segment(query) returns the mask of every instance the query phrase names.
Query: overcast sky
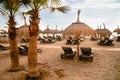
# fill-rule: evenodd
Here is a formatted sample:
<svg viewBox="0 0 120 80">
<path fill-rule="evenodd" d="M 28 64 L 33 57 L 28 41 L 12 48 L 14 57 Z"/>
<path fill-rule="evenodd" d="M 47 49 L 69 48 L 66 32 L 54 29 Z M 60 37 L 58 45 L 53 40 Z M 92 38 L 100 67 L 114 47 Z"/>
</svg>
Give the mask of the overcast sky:
<svg viewBox="0 0 120 80">
<path fill-rule="evenodd" d="M 46 29 L 46 26 L 49 25 L 49 28 L 54 29 L 56 28 L 56 24 L 57 26 L 57 27 L 60 31 L 63 28 L 64 29 L 70 25 L 74 22 L 76 21 L 77 17 L 77 12 L 79 8 L 81 10 L 80 17 L 80 21 L 87 24 L 88 25 L 94 29 L 96 29 L 99 24 L 100 26 L 100 23 L 103 29 L 103 25 L 102 24 L 105 23 L 107 29 L 110 29 L 111 31 L 117 28 L 117 25 L 120 25 L 120 0 L 62 0 L 65 6 L 66 5 L 70 7 L 70 11 L 68 11 L 68 12 L 64 14 L 65 13 L 61 13 L 57 11 L 54 13 L 50 13 L 50 11 L 46 9 L 47 10 L 43 10 L 40 12 L 40 16 L 41 20 L 39 25 L 42 30 Z M 6 25 L 6 19 L 4 18 L 0 15 L 0 28 L 2 28 L 6 26 L 5 23 Z M 17 23 L 17 26 L 23 25 L 24 23 L 23 19 L 21 19 L 20 17 L 16 19 Z M 27 22 L 29 25 L 29 21 L 27 17 Z"/>
</svg>

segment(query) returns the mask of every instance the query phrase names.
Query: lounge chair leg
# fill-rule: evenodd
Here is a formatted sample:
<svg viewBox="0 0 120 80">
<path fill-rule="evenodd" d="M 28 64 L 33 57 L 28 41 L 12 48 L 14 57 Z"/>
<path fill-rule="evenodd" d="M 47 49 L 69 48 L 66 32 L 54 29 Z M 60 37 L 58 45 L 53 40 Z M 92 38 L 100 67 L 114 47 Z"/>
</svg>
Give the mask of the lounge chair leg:
<svg viewBox="0 0 120 80">
<path fill-rule="evenodd" d="M 62 60 L 64 55 L 62 54 L 61 54 L 61 58 Z"/>
<path fill-rule="evenodd" d="M 83 57 L 79 56 L 79 60 L 83 60 L 81 58 Z"/>
<path fill-rule="evenodd" d="M 91 57 L 91 62 L 93 62 L 93 57 Z"/>
<path fill-rule="evenodd" d="M 73 57 L 70 58 L 73 59 Z"/>
</svg>

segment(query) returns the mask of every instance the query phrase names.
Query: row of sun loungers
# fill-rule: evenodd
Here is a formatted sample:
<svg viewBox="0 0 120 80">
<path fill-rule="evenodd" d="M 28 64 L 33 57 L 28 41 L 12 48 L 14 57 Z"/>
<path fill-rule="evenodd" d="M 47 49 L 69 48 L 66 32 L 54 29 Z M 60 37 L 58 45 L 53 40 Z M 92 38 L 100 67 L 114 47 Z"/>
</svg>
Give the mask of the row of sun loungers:
<svg viewBox="0 0 120 80">
<path fill-rule="evenodd" d="M 99 39 L 92 37 L 89 39 L 92 41 L 97 41 Z"/>
<path fill-rule="evenodd" d="M 120 42 L 120 36 L 118 36 L 116 40 L 116 41 Z"/>
<path fill-rule="evenodd" d="M 28 53 L 28 47 L 25 45 L 20 45 L 19 47 L 18 45 L 18 50 L 21 55 L 27 55 Z"/>
<path fill-rule="evenodd" d="M 67 39 L 66 42 L 67 45 L 72 44 L 76 44 L 74 45 L 78 44 L 79 39 L 80 41 L 84 41 L 84 38 L 76 39 L 77 38 L 73 39 L 69 38 L 71 39 Z"/>
<path fill-rule="evenodd" d="M 49 37 L 48 38 L 46 37 L 42 38 L 39 38 L 40 43 L 53 43 L 57 41 L 61 41 L 63 39 L 60 37 L 55 38 Z"/>
<path fill-rule="evenodd" d="M 93 55 L 92 51 L 90 47 L 82 47 L 80 48 L 82 53 L 83 54 L 79 55 L 79 60 L 84 61 L 86 61 L 87 60 L 92 62 L 93 60 Z M 73 51 L 71 47 L 62 47 L 62 48 L 64 52 L 65 53 L 61 54 L 61 59 L 65 59 L 68 58 L 73 59 L 75 57 L 76 53 L 76 51 Z"/>
<path fill-rule="evenodd" d="M 29 47 L 25 45 L 19 45 L 18 48 L 19 54 L 24 55 L 28 55 L 28 49 Z M 10 48 L 10 46 L 7 46 L 0 44 L 0 49 L 1 51 L 5 50 L 9 50 Z M 40 49 L 41 48 L 37 49 L 37 52 L 41 53 L 43 51 Z"/>
<path fill-rule="evenodd" d="M 47 36 L 49 37 L 42 36 L 44 37 L 39 37 L 39 39 L 37 39 L 41 42 L 39 43 L 53 43 L 57 41 L 61 41 L 62 39 L 62 37 L 60 36 L 55 36 L 57 37 Z"/>
<path fill-rule="evenodd" d="M 47 38 L 48 39 L 40 39 L 40 43 L 54 43 L 55 41 L 55 40 Z"/>
<path fill-rule="evenodd" d="M 67 39 L 66 44 L 78 44 L 78 40 L 76 39 L 70 40 L 72 39 Z"/>
<path fill-rule="evenodd" d="M 97 43 L 98 45 L 103 46 L 114 46 L 113 40 L 110 39 L 106 40 L 102 40 L 102 39 L 98 42 Z"/>
<path fill-rule="evenodd" d="M 21 43 L 24 43 L 29 42 L 29 39 L 25 40 L 27 39 L 22 38 L 21 41 Z"/>
<path fill-rule="evenodd" d="M 9 50 L 9 46 L 7 46 L 0 44 L 0 50 Z"/>
<path fill-rule="evenodd" d="M 20 45 L 19 47 L 18 45 L 18 50 L 21 55 L 28 55 L 28 49 L 29 47 L 25 45 Z M 41 53 L 43 51 L 40 49 L 41 48 L 37 49 L 37 52 Z"/>
</svg>

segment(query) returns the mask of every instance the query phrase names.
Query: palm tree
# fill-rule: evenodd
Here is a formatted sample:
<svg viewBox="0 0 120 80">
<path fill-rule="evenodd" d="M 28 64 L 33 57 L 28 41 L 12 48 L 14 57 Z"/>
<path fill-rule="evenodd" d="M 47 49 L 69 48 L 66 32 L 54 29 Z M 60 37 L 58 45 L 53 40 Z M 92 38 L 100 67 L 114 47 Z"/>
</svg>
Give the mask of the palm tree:
<svg viewBox="0 0 120 80">
<path fill-rule="evenodd" d="M 19 58 L 18 49 L 16 35 L 16 26 L 15 28 L 16 24 L 15 17 L 18 13 L 19 9 L 22 4 L 20 1 L 22 0 L 0 0 L 0 4 L 1 4 L 0 8 L 0 12 L 5 15 L 6 18 L 8 18 L 8 25 L 7 23 L 8 27 L 9 40 L 10 46 L 10 51 L 11 65 L 10 71 L 18 71 L 22 69 L 23 67 L 19 65 Z"/>
<path fill-rule="evenodd" d="M 60 11 L 64 13 L 68 10 L 68 7 L 64 6 L 61 6 L 61 0 L 27 0 L 25 1 L 30 1 L 30 4 L 29 5 L 31 9 L 31 10 L 25 13 L 30 14 L 30 21 L 29 19 L 30 23 L 30 29 L 29 27 L 30 33 L 29 31 L 30 35 L 29 49 L 28 52 L 28 73 L 29 71 L 28 76 L 32 78 L 32 77 L 36 77 L 36 79 L 39 75 L 38 59 L 37 58 L 37 39 L 39 31 L 39 27 L 38 25 L 40 21 L 39 14 L 40 11 L 46 9 L 46 8 L 50 8 L 53 13 L 56 9 L 57 10 Z"/>
</svg>

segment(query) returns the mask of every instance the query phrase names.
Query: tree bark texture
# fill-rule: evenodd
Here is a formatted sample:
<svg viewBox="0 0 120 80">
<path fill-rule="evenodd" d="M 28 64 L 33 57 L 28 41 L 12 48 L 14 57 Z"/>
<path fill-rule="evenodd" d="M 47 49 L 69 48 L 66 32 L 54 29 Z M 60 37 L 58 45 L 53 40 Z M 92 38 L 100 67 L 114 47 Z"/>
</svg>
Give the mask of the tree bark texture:
<svg viewBox="0 0 120 80">
<path fill-rule="evenodd" d="M 15 27 L 16 23 L 14 19 L 14 16 L 10 16 L 9 18 L 10 18 L 8 22 L 9 30 L 8 28 L 9 37 L 10 51 L 11 65 L 11 69 L 9 70 L 13 71 L 17 71 L 20 70 L 19 61 L 18 47 L 17 44 L 16 32 L 16 28 Z"/>
<path fill-rule="evenodd" d="M 39 72 L 38 59 L 37 55 L 38 57 L 37 52 L 37 39 L 39 30 L 38 21 L 39 23 L 38 12 L 35 12 L 32 16 L 31 14 L 30 21 L 30 29 L 29 27 L 30 35 L 29 47 L 28 54 L 28 73 L 29 71 L 28 76 L 31 77 L 38 77 L 40 75 Z"/>
<path fill-rule="evenodd" d="M 9 38 L 10 47 L 10 51 L 11 65 L 11 70 L 14 71 L 18 71 L 19 67 L 19 57 L 18 50 L 16 37 L 14 38 Z"/>
<path fill-rule="evenodd" d="M 31 77 L 38 77 L 39 75 L 39 69 L 37 55 L 37 36 L 31 36 L 30 39 L 29 47 L 28 56 L 28 61 L 29 75 Z"/>
</svg>

